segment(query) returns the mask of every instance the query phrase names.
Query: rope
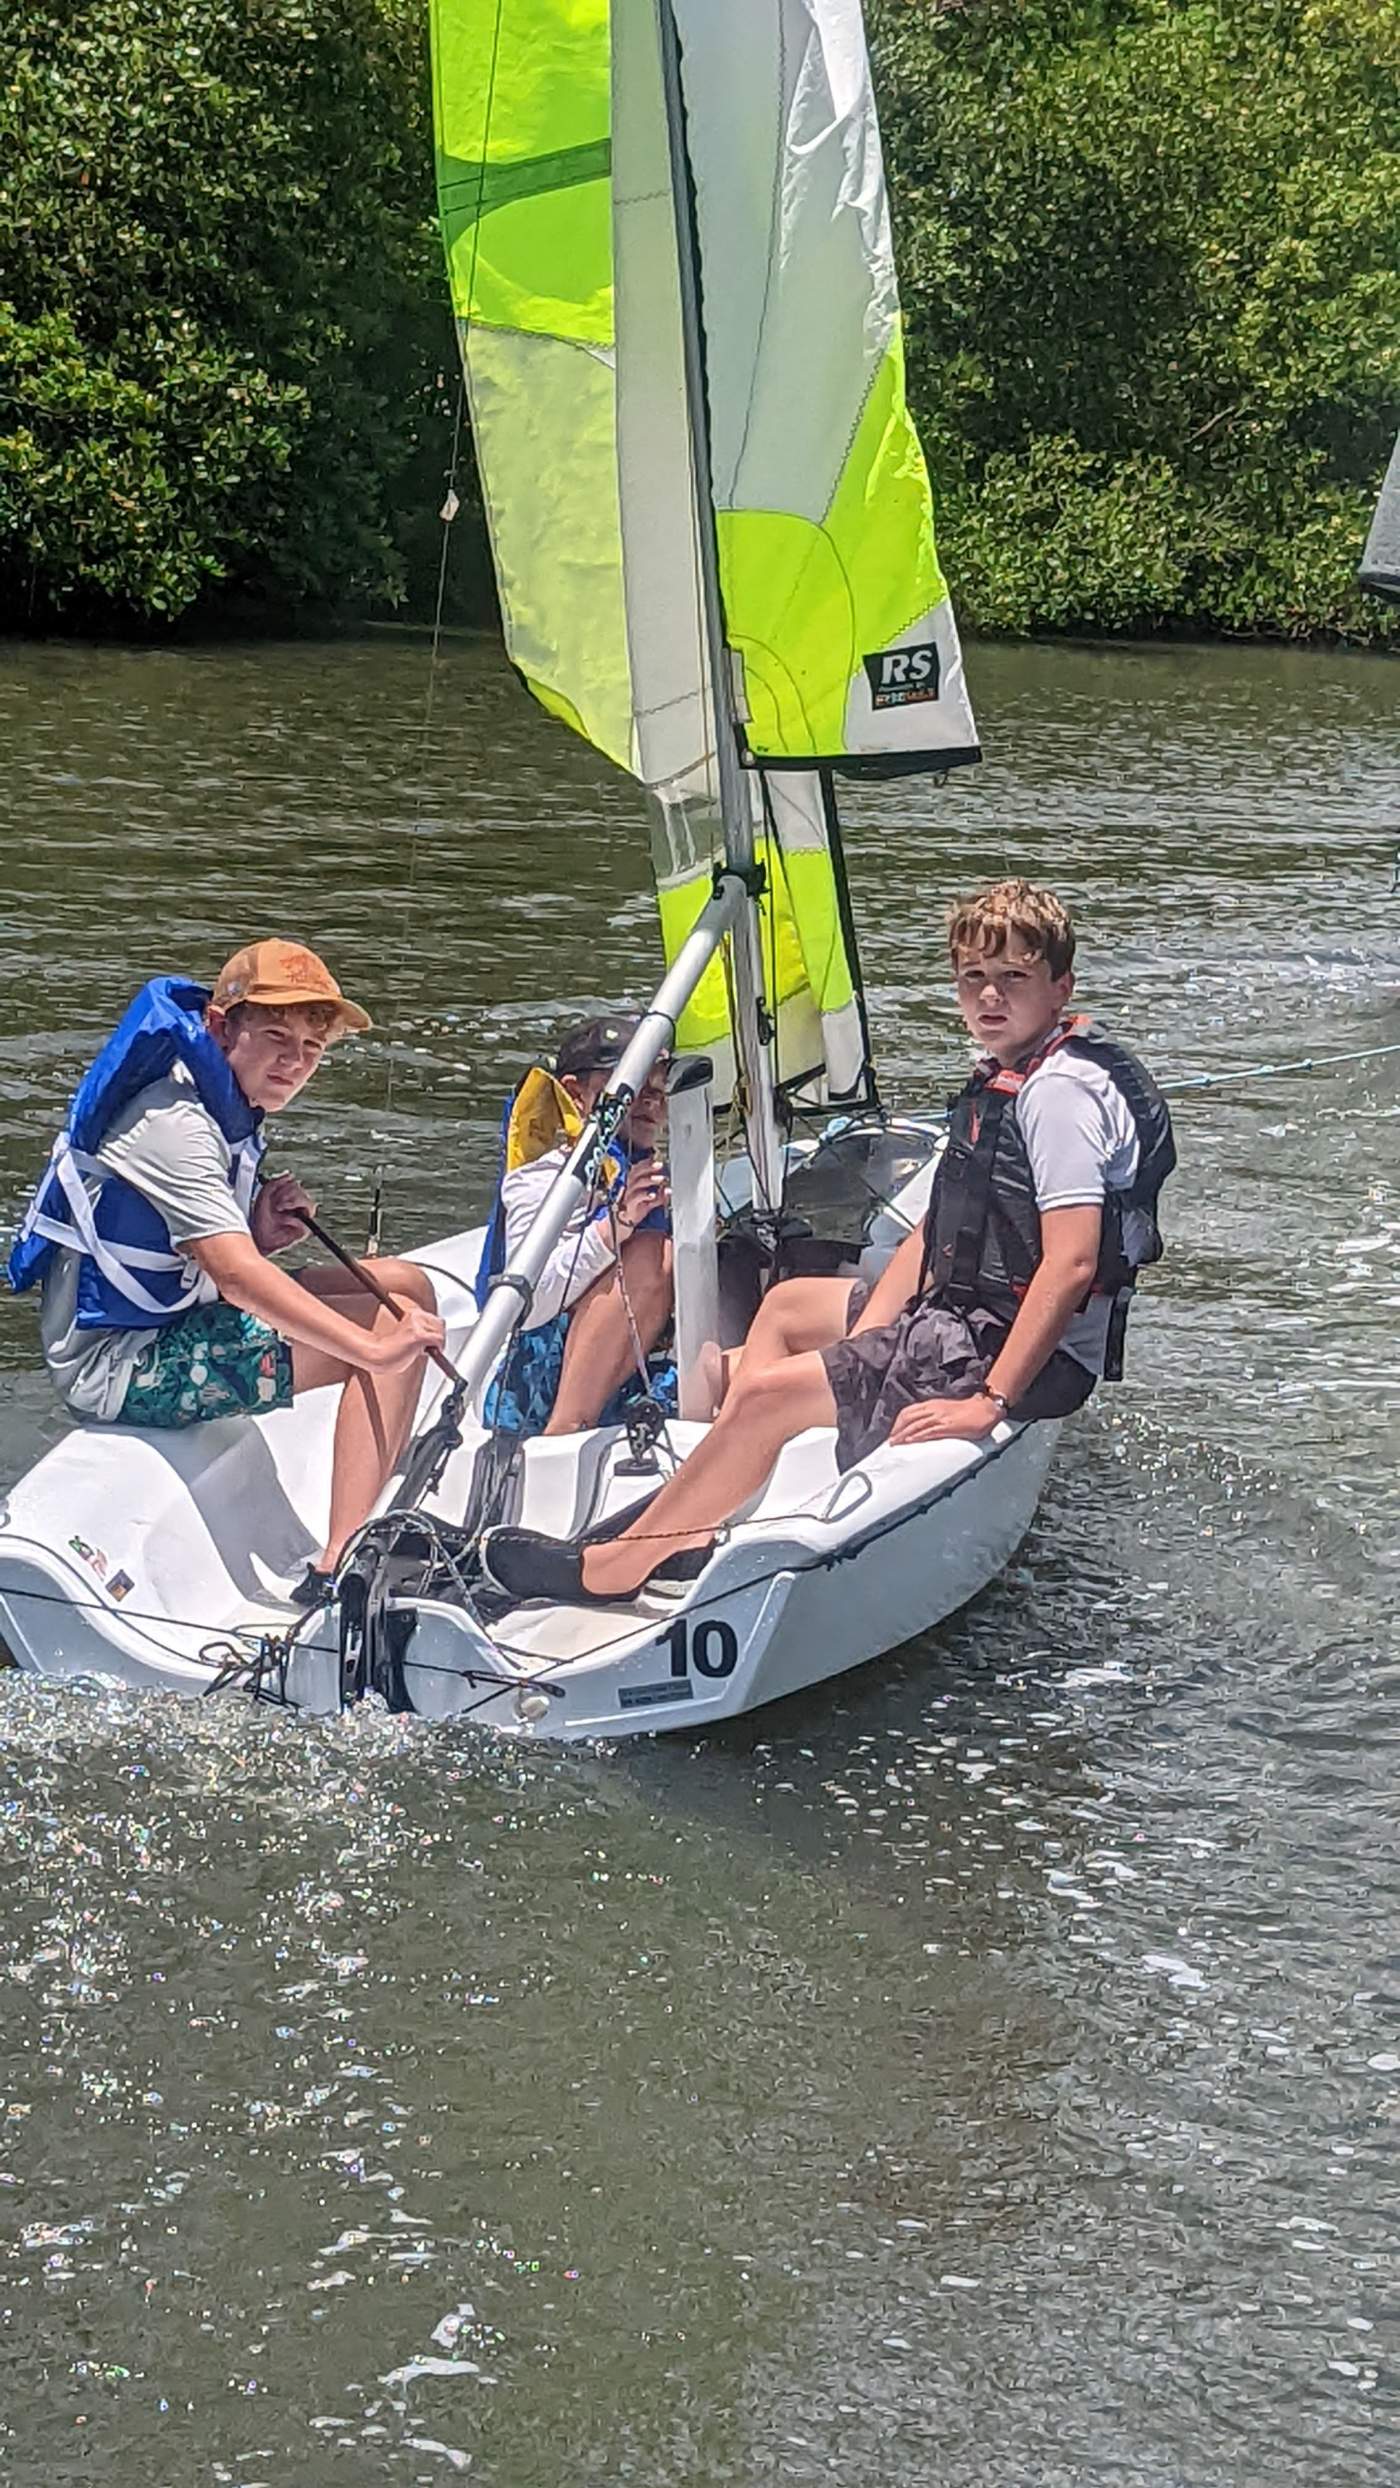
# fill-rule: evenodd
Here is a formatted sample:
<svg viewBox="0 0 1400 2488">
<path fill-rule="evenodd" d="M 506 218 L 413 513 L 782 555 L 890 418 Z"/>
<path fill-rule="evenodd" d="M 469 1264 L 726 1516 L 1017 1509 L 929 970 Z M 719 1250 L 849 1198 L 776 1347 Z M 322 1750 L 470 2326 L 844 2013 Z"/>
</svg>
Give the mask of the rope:
<svg viewBox="0 0 1400 2488">
<path fill-rule="evenodd" d="M 208 1620 L 107 1605 L 97 1599 L 32 1588 L 9 1587 L 3 1594 L 6 1600 L 59 1606 L 70 1612 L 90 1612 L 125 1622 L 141 1622 L 208 1635 L 198 1650 L 195 1663 L 215 1670 L 212 1682 L 202 1690 L 207 1694 L 227 1688 L 252 1671 L 259 1671 L 254 1689 L 258 1697 L 288 1707 L 283 1696 L 267 1695 L 260 1682 L 263 1668 L 284 1666 L 292 1654 L 293 1632 L 316 1620 L 318 1612 L 289 1621 L 286 1633 L 255 1624 L 212 1627 Z M 469 1586 L 461 1576 L 455 1559 L 438 1539 L 430 1516 L 413 1514 L 411 1524 L 432 1534 L 439 1560 L 452 1570 L 465 1597 L 470 1597 Z M 518 1673 L 502 1675 L 496 1682 L 496 1690 L 513 1690 L 538 1684 L 539 1678 Z M 471 1670 L 427 1669 L 432 1672 L 481 1682 L 482 1678 Z M 40 1541 L 23 1541 L 49 1553 Z M 172 1655 L 190 1663 L 183 1652 L 167 1652 Z M 511 1654 L 506 1645 L 498 1645 L 508 1660 Z"/>
<path fill-rule="evenodd" d="M 930 1494 L 867 1530 L 860 1539 L 832 1554 L 810 1556 L 801 1561 L 785 1560 L 781 1565 L 756 1572 L 743 1581 L 685 1602 L 684 1612 L 688 1617 L 744 1596 L 786 1573 L 795 1575 L 834 1569 L 911 1521 L 922 1517 L 939 1503 L 949 1499 L 981 1471 L 983 1466 L 1004 1456 L 1019 1438 L 1019 1431 L 1006 1442 L 985 1441 L 981 1458 L 934 1489 Z M 638 1627 L 635 1620 L 582 1655 L 590 1658 L 603 1655 L 633 1638 Z M 837 1525 L 829 1514 L 806 1511 L 762 1515 L 765 1522 L 801 1521 Z M 507 1656 L 528 1660 L 536 1654 L 498 1638 L 493 1631 L 493 1645 Z M 529 1680 L 544 1691 L 552 1689 L 552 1679 L 542 1674 Z M 693 1530 L 682 1533 L 651 1533 L 657 1537 L 694 1536 Z"/>
<path fill-rule="evenodd" d="M 439 668 L 451 528 L 461 506 L 457 488 L 466 393 L 466 349 L 470 334 L 497 73 L 504 0 L 497 0 L 481 142 L 481 162 L 466 291 L 466 307 L 458 349 L 457 381 L 450 460 L 446 475 L 447 489 L 440 509 L 441 537 L 433 625 L 417 770 L 418 792 L 410 838 L 410 864 L 403 919 L 406 936 L 412 928 L 418 852 L 427 784 L 428 761 Z M 376 1167 L 366 1254 L 372 1257 L 380 1251 L 386 1164 L 381 1158 Z M 395 1047 L 388 1048 L 384 1109 L 386 1123 L 392 1111 L 396 1068 Z"/>
<path fill-rule="evenodd" d="M 936 1504 L 948 1499 L 990 1462 L 1002 1456 L 1011 1444 L 986 1442 L 980 1458 L 953 1478 L 945 1480 L 929 1495 L 868 1531 L 860 1540 L 832 1555 L 813 1555 L 802 1561 L 785 1560 L 781 1565 L 757 1572 L 741 1583 L 686 1602 L 686 1614 L 701 1613 L 765 1585 L 783 1573 L 802 1573 L 826 1570 L 854 1556 L 911 1520 L 921 1517 Z M 476 1701 L 463 1707 L 462 1716 L 469 1716 L 504 1692 L 532 1691 L 561 1692 L 557 1661 L 549 1672 L 505 1674 Z M 50 1592 L 9 1590 L 5 1595 L 109 1614 L 113 1612 L 96 1600 L 72 1599 Z M 798 1508 L 790 1512 L 763 1515 L 765 1523 L 804 1522 L 836 1527 L 837 1521 L 831 1514 Z M 494 1631 L 486 1627 L 492 1646 L 509 1666 L 511 1660 L 530 1662 L 538 1658 L 535 1652 L 499 1638 Z M 595 1658 L 635 1638 L 638 1628 L 635 1617 L 584 1655 Z M 422 1671 L 473 1683 L 482 1682 L 480 1673 L 415 1662 Z M 220 1638 L 226 1643 L 245 1631 L 258 1639 L 260 1649 L 249 1653 L 249 1666 L 257 1666 L 267 1636 L 252 1627 L 223 1629 Z M 667 1543 L 680 1536 L 691 1537 L 695 1532 L 636 1532 L 634 1536 Z M 432 1528 L 431 1516 L 414 1514 L 414 1525 Z M 152 1620 L 173 1624 L 181 1620 L 165 1617 Z"/>
<path fill-rule="evenodd" d="M 759 772 L 762 813 L 769 852 L 766 891 L 769 943 L 767 1008 L 772 1032 L 772 1066 L 774 1091 L 781 1092 L 780 1033 L 777 909 L 778 894 L 775 861 L 781 863 L 785 889 L 787 885 L 787 861 L 766 776 Z M 782 1195 L 776 1207 L 780 1216 L 786 1192 L 786 1155 L 784 1151 L 784 1174 Z M 762 904 L 760 900 L 760 923 L 762 919 Z"/>
<path fill-rule="evenodd" d="M 643 1347 L 627 1287 L 624 1257 L 624 1244 L 618 1220 L 616 1199 L 610 1189 L 605 1200 L 605 1209 L 613 1248 L 619 1295 L 623 1308 L 636 1372 L 646 1399 L 654 1398 L 646 1351 Z"/>
<path fill-rule="evenodd" d="M 447 492 L 440 512 L 442 531 L 433 627 L 418 756 L 417 795 L 410 835 L 410 863 L 403 912 L 403 948 L 408 949 L 413 919 L 418 859 L 426 800 L 430 748 L 440 657 L 450 530 L 460 506 L 456 489 L 465 393 L 465 378 L 459 367 L 450 465 L 447 474 Z M 366 1254 L 373 1258 L 381 1249 L 385 1164 L 382 1157 L 376 1167 Z M 384 1112 L 386 1123 L 393 1109 L 396 1068 L 396 1048 L 391 1042 L 387 1054 Z"/>
<path fill-rule="evenodd" d="M 123 1602 L 108 1604 L 99 1599 L 31 1588 L 9 1587 L 0 1593 L 5 1601 L 20 1600 L 59 1606 L 73 1612 L 93 1612 L 114 1621 L 146 1623 L 206 1635 L 204 1647 L 229 1646 L 242 1640 L 257 1644 L 267 1637 L 268 1627 L 254 1624 L 241 1625 L 213 1624 L 209 1618 L 195 1619 L 168 1613 L 133 1609 Z M 28 1543 L 46 1556 L 54 1551 L 42 1542 L 31 1538 L 9 1539 L 8 1543 Z M 184 1658 L 185 1653 L 171 1653 Z M 294 1620 L 289 1617 L 288 1630 Z"/>
<path fill-rule="evenodd" d="M 618 1283 L 630 1335 L 631 1350 L 648 1399 L 654 1396 L 625 1281 L 621 1237 L 616 1215 L 616 1199 L 626 1184 L 627 1163 L 624 1159 L 622 1175 L 614 1186 L 604 1182 L 601 1160 L 589 1192 L 576 1215 L 580 1220 L 562 1294 L 560 1312 L 573 1311 L 572 1292 L 582 1245 L 599 1209 L 608 1217 Z M 507 1375 L 513 1348 L 519 1335 L 518 1330 L 507 1344 L 499 1370 L 500 1378 Z M 494 1437 L 505 1431 L 497 1421 L 490 1429 Z"/>
<path fill-rule="evenodd" d="M 1281 1063 L 1266 1063 L 1240 1071 L 1196 1075 L 1175 1080 L 1164 1081 L 1159 1084 L 1164 1094 L 1174 1094 L 1258 1079 L 1310 1073 L 1333 1066 L 1400 1055 L 1400 1042 L 1320 1057 L 1309 1057 Z"/>
</svg>

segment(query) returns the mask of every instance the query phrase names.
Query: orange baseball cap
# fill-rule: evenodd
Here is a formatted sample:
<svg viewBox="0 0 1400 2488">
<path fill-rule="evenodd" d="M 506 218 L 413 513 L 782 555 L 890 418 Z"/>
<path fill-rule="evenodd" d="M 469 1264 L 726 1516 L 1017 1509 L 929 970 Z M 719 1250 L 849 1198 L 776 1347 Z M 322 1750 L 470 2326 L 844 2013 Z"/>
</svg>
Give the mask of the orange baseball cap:
<svg viewBox="0 0 1400 2488">
<path fill-rule="evenodd" d="M 347 999 L 324 962 L 308 947 L 286 939 L 268 937 L 238 950 L 221 968 L 211 999 L 213 1007 L 226 1010 L 243 1003 L 280 1007 L 332 1004 L 339 1013 L 341 1031 L 364 1032 L 373 1026 L 368 1013 Z"/>
</svg>

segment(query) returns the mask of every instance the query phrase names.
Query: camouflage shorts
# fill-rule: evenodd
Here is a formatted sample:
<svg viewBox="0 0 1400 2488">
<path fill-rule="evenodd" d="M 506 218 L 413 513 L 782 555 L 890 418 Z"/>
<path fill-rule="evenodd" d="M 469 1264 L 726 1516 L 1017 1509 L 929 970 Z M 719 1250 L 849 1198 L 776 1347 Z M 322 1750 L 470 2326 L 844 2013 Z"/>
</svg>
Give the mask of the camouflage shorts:
<svg viewBox="0 0 1400 2488">
<path fill-rule="evenodd" d="M 837 1413 L 837 1467 L 843 1472 L 887 1440 L 897 1416 L 905 1406 L 934 1398 L 960 1399 L 977 1395 L 1009 1332 L 1006 1321 L 974 1306 L 965 1313 L 920 1297 L 889 1324 L 851 1335 L 870 1291 L 858 1281 L 848 1303 L 846 1337 L 821 1352 Z M 1056 1350 L 1011 1413 L 1018 1423 L 1062 1417 L 1079 1408 L 1094 1389 L 1094 1376 L 1070 1354 Z"/>
<path fill-rule="evenodd" d="M 233 1414 L 260 1414 L 289 1405 L 292 1398 L 292 1363 L 290 1345 L 258 1318 L 222 1301 L 188 1313 L 155 1332 L 136 1363 L 118 1418 L 119 1423 L 156 1428 L 180 1428 Z"/>
</svg>

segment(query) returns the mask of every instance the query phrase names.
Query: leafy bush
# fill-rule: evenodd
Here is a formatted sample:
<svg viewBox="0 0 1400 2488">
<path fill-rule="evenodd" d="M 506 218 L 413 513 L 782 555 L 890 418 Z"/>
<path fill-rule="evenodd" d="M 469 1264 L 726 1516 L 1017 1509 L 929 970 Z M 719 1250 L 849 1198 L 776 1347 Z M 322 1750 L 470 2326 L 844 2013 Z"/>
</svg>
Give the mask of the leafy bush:
<svg viewBox="0 0 1400 2488">
<path fill-rule="evenodd" d="M 252 600 L 393 601 L 404 586 L 393 494 L 435 413 L 438 369 L 451 349 L 431 192 L 425 42 L 420 0 L 240 0 L 212 9 L 189 0 L 11 0 L 0 39 L 0 619 L 46 619 L 58 611 L 173 618 L 215 588 Z"/>
<path fill-rule="evenodd" d="M 1400 409 L 1400 9 L 1382 0 L 867 0 L 896 209 L 914 394 L 940 493 L 942 541 L 965 620 L 990 631 L 1200 629 L 1381 638 L 1400 623 L 1356 591 L 1354 567 Z M 455 368 L 432 193 L 425 0 L 10 0 L 0 24 L 0 623 L 145 619 L 296 604 L 431 610 Z M 458 523 L 456 612 L 484 604 L 482 549 Z"/>
<path fill-rule="evenodd" d="M 1033 0 L 869 0 L 909 324 L 911 385 L 941 492 L 943 548 L 967 620 L 995 630 L 1201 628 L 1297 636 L 1312 631 L 1379 637 L 1397 624 L 1355 588 L 1355 565 L 1400 413 L 1400 13 L 1390 0 L 1106 0 L 1094 6 Z"/>
</svg>

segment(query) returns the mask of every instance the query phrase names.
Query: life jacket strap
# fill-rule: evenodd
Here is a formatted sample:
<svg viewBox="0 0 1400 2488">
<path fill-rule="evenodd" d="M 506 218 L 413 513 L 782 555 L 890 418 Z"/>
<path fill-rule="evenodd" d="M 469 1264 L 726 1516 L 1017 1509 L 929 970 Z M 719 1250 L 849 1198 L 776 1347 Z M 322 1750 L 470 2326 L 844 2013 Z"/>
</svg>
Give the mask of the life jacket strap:
<svg viewBox="0 0 1400 2488">
<path fill-rule="evenodd" d="M 997 1065 L 996 1071 L 984 1071 L 976 1076 L 978 1083 L 999 1096 L 1017 1096 L 1033 1073 L 1072 1039 L 1083 1036 L 1093 1025 L 1089 1014 L 1079 1014 L 1063 1019 L 1037 1049 L 1015 1067 Z"/>
<path fill-rule="evenodd" d="M 67 1222 L 42 1212 L 37 1205 L 48 1185 L 41 1186 L 23 1230 L 41 1235 L 45 1240 L 89 1256 L 110 1287 L 142 1313 L 166 1320 L 207 1298 L 207 1284 L 201 1277 L 171 1303 L 153 1296 L 136 1275 L 137 1270 L 178 1274 L 183 1266 L 180 1255 L 109 1243 L 98 1231 L 84 1176 L 91 1175 L 100 1181 L 111 1175 L 99 1162 L 73 1150 L 66 1132 L 60 1134 L 51 1155 L 50 1173 L 57 1182 L 70 1215 Z"/>
<path fill-rule="evenodd" d="M 984 1087 L 971 1146 L 967 1154 L 979 1178 L 983 1209 L 981 1218 L 964 1219 L 959 1227 L 947 1269 L 934 1271 L 938 1299 L 954 1307 L 966 1307 L 975 1300 L 987 1220 L 991 1207 L 991 1167 L 997 1148 L 1001 1119 L 1011 1092 L 989 1081 Z"/>
<path fill-rule="evenodd" d="M 1134 1293 L 1134 1282 L 1130 1281 L 1121 1287 L 1113 1299 L 1105 1343 L 1103 1380 L 1114 1384 L 1123 1380 L 1125 1336 Z"/>
</svg>

